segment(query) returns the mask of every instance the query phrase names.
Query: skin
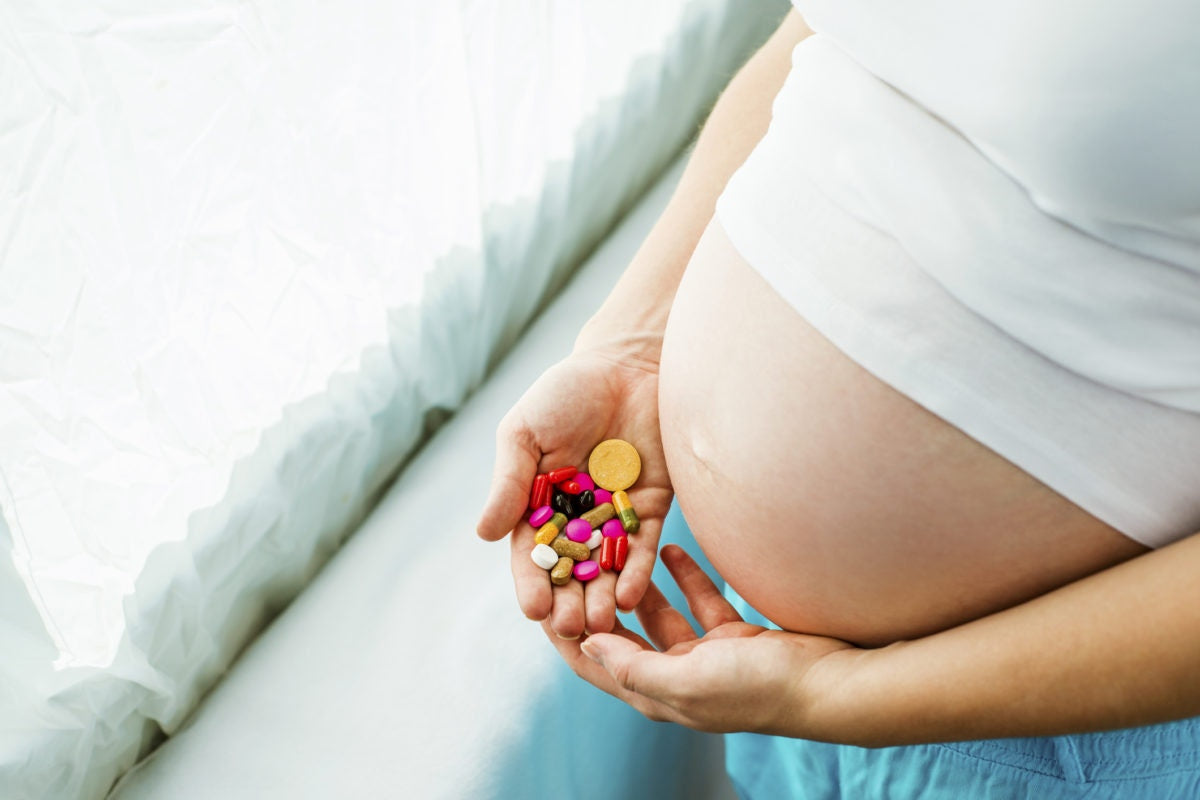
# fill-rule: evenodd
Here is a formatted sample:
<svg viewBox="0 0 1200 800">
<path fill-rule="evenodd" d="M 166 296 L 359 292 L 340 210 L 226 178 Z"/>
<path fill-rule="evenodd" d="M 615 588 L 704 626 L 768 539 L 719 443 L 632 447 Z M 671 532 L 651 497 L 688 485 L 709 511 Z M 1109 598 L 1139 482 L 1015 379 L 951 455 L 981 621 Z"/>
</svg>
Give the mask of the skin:
<svg viewBox="0 0 1200 800">
<path fill-rule="evenodd" d="M 1012 605 L 1144 552 L 1145 548 L 1075 506 L 1010 463 L 871 375 L 821 336 L 742 259 L 715 221 L 701 239 L 674 299 L 664 343 L 660 373 L 660 424 L 670 477 L 696 540 L 726 582 L 766 617 L 784 629 L 828 635 L 872 647 L 926 635 Z"/>
<path fill-rule="evenodd" d="M 873 746 L 987 737 L 1041 735 L 1118 727 L 1200 715 L 1200 681 L 1193 680 L 1200 647 L 1200 535 L 1148 553 L 870 377 L 811 331 L 723 248 L 718 228 L 709 228 L 716 196 L 765 131 L 771 102 L 789 68 L 791 48 L 809 32 L 794 12 L 730 85 L 710 117 L 673 200 L 605 304 L 585 327 L 571 356 L 544 374 L 500 423 L 493 485 L 477 533 L 488 540 L 511 536 L 517 600 L 578 674 L 651 717 L 710 731 L 743 730 Z M 639 544 L 622 576 L 555 588 L 528 558 L 533 532 L 520 520 L 535 471 L 584 461 L 591 445 L 612 435 L 636 442 L 645 470 L 631 497 L 644 522 Z M 763 457 L 759 466 L 739 459 L 737 425 L 777 410 L 716 389 L 701 360 L 671 350 L 719 328 L 716 311 L 742 307 L 724 337 L 743 336 L 718 362 L 727 368 L 782 371 L 782 402 L 805 403 L 803 414 L 767 417 L 786 431 L 749 432 Z M 735 589 L 790 631 L 771 631 L 743 622 L 682 551 L 669 546 L 660 554 L 704 630 L 698 637 L 649 581 L 654 547 L 674 489 L 705 552 Z M 798 469 L 816 485 L 802 487 L 780 536 L 778 519 L 723 516 L 710 491 L 752 485 L 761 490 L 781 468 Z M 788 361 L 754 362 L 762 335 L 787 342 Z M 636 609 L 650 638 L 639 639 L 616 623 L 615 607 Z M 574 396 L 579 380 L 598 387 L 588 399 Z"/>
<path fill-rule="evenodd" d="M 647 641 L 624 629 L 574 642 L 551 637 L 563 658 L 580 676 L 652 718 L 711 732 L 750 731 L 872 747 L 998 737 L 1058 735 L 1155 723 L 1200 714 L 1200 684 L 1194 677 L 1200 652 L 1200 590 L 1193 576 L 1200 563 L 1200 536 L 1194 536 L 1073 583 L 1031 601 L 937 634 L 876 649 L 860 649 L 832 638 L 774 631 L 745 623 L 689 557 L 675 545 L 664 548 L 661 555 L 704 631 L 699 637 L 652 585 L 636 611 L 649 637 Z"/>
</svg>

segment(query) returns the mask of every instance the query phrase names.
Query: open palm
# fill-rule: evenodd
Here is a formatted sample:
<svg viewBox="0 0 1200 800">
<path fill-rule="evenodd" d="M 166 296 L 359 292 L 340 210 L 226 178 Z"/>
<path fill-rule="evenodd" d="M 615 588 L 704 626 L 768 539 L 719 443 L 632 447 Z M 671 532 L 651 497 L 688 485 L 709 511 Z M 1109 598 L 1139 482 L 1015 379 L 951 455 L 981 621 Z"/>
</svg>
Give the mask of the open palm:
<svg viewBox="0 0 1200 800">
<path fill-rule="evenodd" d="M 497 432 L 497 454 L 491 490 L 477 529 L 481 538 L 496 541 L 511 532 L 512 566 L 518 601 L 524 614 L 534 620 L 548 620 L 551 628 L 559 637 L 574 638 L 586 631 L 603 632 L 614 629 L 616 609 L 633 610 L 647 589 L 655 560 L 659 536 L 672 496 L 659 432 L 657 370 L 651 365 L 630 363 L 598 351 L 576 352 L 542 374 L 503 419 Z M 642 522 L 639 531 L 631 536 L 628 560 L 622 573 L 605 572 L 585 585 L 575 580 L 562 587 L 551 586 L 546 572 L 530 560 L 535 531 L 525 519 L 531 484 L 536 474 L 571 465 L 584 470 L 592 447 L 608 438 L 621 438 L 633 444 L 642 458 L 642 473 L 628 494 Z"/>
<path fill-rule="evenodd" d="M 828 734 L 818 710 L 823 699 L 842 682 L 860 652 L 841 640 L 770 629 L 745 622 L 698 565 L 677 545 L 665 547 L 661 557 L 684 594 L 688 606 L 704 631 L 699 636 L 679 611 L 671 606 L 658 588 L 651 583 L 636 611 L 648 639 L 619 626 L 613 632 L 592 635 L 580 642 L 559 640 L 554 643 L 565 661 L 581 677 L 655 720 L 670 721 L 708 732 L 752 731 L 761 733 L 819 738 Z"/>
</svg>

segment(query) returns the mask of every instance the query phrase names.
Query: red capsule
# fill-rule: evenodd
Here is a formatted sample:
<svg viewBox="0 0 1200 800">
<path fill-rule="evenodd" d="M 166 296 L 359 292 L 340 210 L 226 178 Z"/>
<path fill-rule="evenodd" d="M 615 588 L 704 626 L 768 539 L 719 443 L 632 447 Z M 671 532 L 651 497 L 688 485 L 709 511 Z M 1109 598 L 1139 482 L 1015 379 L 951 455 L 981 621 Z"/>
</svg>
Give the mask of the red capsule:
<svg viewBox="0 0 1200 800">
<path fill-rule="evenodd" d="M 623 535 L 614 539 L 606 538 L 605 543 L 611 541 L 615 542 L 612 570 L 619 572 L 624 568 L 627 558 L 629 546 L 628 536 Z"/>
<path fill-rule="evenodd" d="M 551 484 L 558 484 L 575 476 L 578 471 L 576 467 L 563 467 L 550 471 L 547 476 Z"/>
<path fill-rule="evenodd" d="M 616 550 L 616 545 L 617 539 L 610 537 L 604 537 L 601 547 L 599 562 L 600 566 L 604 569 L 613 569 Z"/>
<path fill-rule="evenodd" d="M 547 475 L 543 474 L 538 474 L 535 478 L 531 489 L 530 506 L 531 509 L 536 509 L 549 504 L 551 489 L 551 484 Z"/>
<path fill-rule="evenodd" d="M 573 480 L 567 480 L 557 484 L 557 487 L 565 493 L 572 495 L 579 495 L 583 489 L 580 484 Z"/>
</svg>

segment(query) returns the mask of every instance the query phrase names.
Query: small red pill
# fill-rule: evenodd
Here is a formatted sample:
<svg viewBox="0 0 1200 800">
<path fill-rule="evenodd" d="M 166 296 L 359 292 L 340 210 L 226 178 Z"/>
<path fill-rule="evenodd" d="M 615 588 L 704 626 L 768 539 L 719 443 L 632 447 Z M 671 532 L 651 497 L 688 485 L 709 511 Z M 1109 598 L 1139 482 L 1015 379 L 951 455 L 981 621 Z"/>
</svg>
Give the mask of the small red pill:
<svg viewBox="0 0 1200 800">
<path fill-rule="evenodd" d="M 613 569 L 616 550 L 616 545 L 617 539 L 609 537 L 604 537 L 601 546 L 599 561 L 600 566 L 604 569 Z"/>
<path fill-rule="evenodd" d="M 557 488 L 570 495 L 577 495 L 581 493 L 582 489 L 580 484 L 573 480 L 567 480 L 557 484 Z"/>
<path fill-rule="evenodd" d="M 550 484 L 558 484 L 575 476 L 578 471 L 576 467 L 563 467 L 551 471 L 547 474 Z"/>
<path fill-rule="evenodd" d="M 604 542 L 615 541 L 612 569 L 615 571 L 620 572 L 624 567 L 627 559 L 629 544 L 628 536 L 623 535 L 614 539 L 606 538 Z"/>
<path fill-rule="evenodd" d="M 534 479 L 531 491 L 530 504 L 530 509 L 537 509 L 549 504 L 551 485 L 547 475 L 543 474 L 538 474 Z"/>
</svg>

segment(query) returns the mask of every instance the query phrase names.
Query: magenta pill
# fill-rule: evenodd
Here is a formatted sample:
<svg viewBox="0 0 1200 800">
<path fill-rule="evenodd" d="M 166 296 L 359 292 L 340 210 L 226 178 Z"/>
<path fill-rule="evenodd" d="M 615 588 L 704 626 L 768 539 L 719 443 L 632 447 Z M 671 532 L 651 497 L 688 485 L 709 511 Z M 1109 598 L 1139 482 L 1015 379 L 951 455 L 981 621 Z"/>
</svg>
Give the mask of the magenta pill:
<svg viewBox="0 0 1200 800">
<path fill-rule="evenodd" d="M 609 520 L 602 525 L 601 530 L 602 534 L 606 537 L 615 538 L 626 534 L 619 519 L 614 518 Z"/>
<path fill-rule="evenodd" d="M 551 519 L 554 513 L 554 509 L 550 505 L 545 505 L 533 511 L 529 518 L 530 524 L 534 527 L 540 527 Z"/>
<path fill-rule="evenodd" d="M 595 504 L 598 506 L 611 501 L 612 497 L 611 492 L 599 488 L 597 488 L 593 491 L 595 499 Z"/>
<path fill-rule="evenodd" d="M 574 519 L 567 523 L 565 529 L 565 533 L 568 539 L 577 542 L 585 542 L 590 538 L 592 530 L 590 523 L 584 519 Z"/>
<path fill-rule="evenodd" d="M 596 489 L 594 482 L 587 473 L 580 472 L 575 475 L 573 479 L 581 488 L 582 491 L 593 491 Z"/>
<path fill-rule="evenodd" d="M 573 572 L 575 578 L 585 582 L 594 578 L 600 573 L 600 566 L 594 560 L 585 560 L 575 564 Z"/>
</svg>

